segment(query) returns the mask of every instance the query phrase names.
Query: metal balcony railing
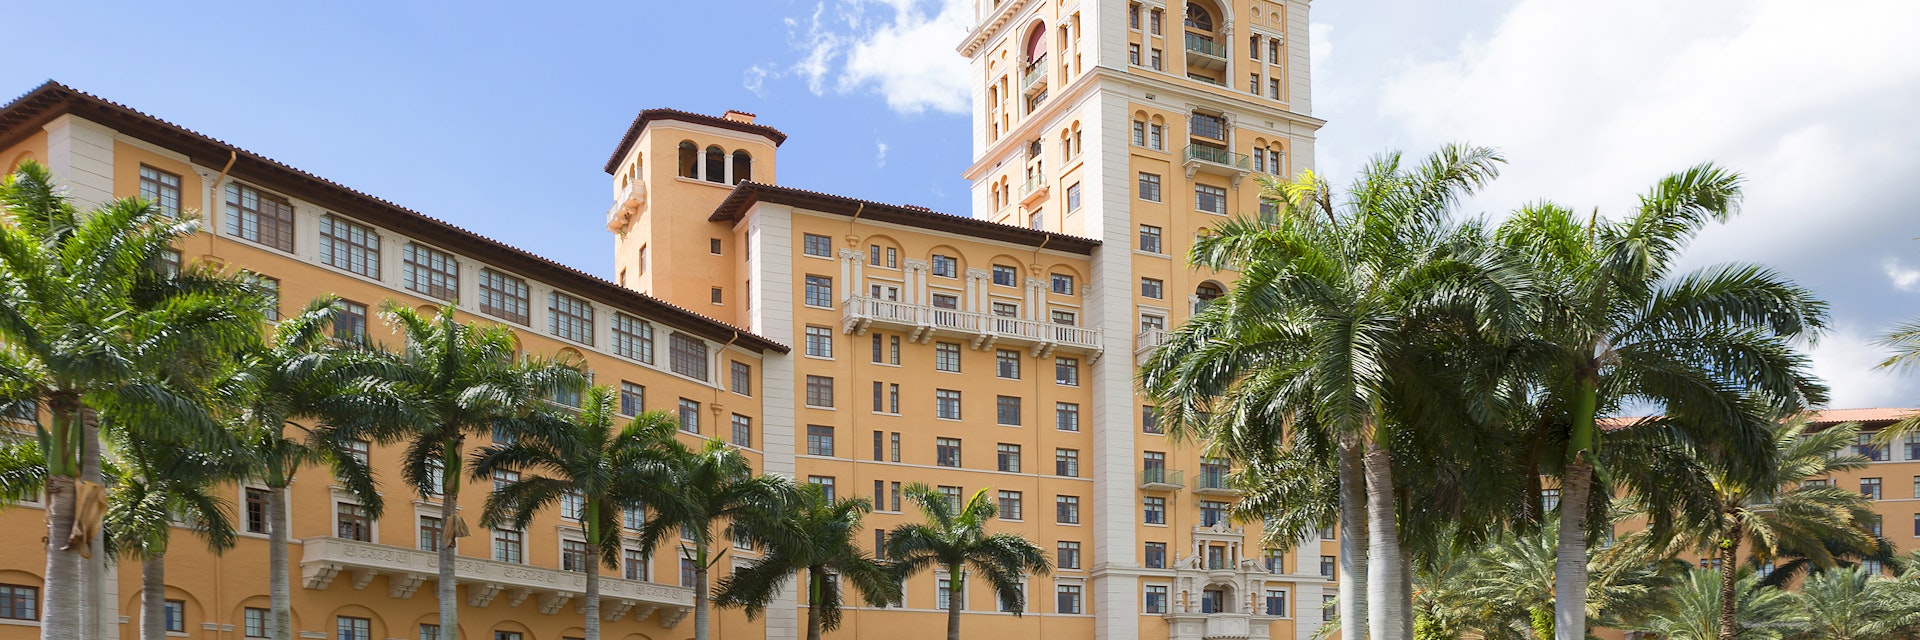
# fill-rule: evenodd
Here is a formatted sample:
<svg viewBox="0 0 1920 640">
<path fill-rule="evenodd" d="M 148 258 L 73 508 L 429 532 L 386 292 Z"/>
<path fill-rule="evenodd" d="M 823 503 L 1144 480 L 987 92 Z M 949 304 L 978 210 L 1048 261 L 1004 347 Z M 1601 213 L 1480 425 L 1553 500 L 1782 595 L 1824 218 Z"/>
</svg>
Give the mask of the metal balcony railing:
<svg viewBox="0 0 1920 640">
<path fill-rule="evenodd" d="M 1140 487 L 1148 489 L 1177 489 L 1185 486 L 1183 472 L 1178 470 L 1170 470 L 1163 467 L 1144 467 L 1140 472 Z"/>
<path fill-rule="evenodd" d="M 1048 61 L 1046 56 L 1042 56 L 1027 67 L 1022 76 L 1021 85 L 1022 93 L 1032 93 L 1035 87 L 1045 88 L 1048 81 Z"/>
<path fill-rule="evenodd" d="M 1227 54 L 1227 46 L 1208 37 L 1186 32 L 1185 37 L 1185 49 L 1190 54 L 1196 54 L 1218 59 L 1224 63 Z"/>
<path fill-rule="evenodd" d="M 847 299 L 843 311 L 843 320 L 850 322 L 875 322 L 912 327 L 921 327 L 1035 343 L 1047 343 L 1096 351 L 1101 350 L 1102 332 L 1098 329 L 1048 323 L 1034 320 L 927 306 L 853 295 Z"/>
<path fill-rule="evenodd" d="M 1195 160 L 1232 168 L 1241 171 L 1249 171 L 1250 161 L 1250 156 L 1229 151 L 1221 148 L 1204 145 L 1192 144 L 1185 147 L 1184 156 L 1185 160 Z"/>
</svg>

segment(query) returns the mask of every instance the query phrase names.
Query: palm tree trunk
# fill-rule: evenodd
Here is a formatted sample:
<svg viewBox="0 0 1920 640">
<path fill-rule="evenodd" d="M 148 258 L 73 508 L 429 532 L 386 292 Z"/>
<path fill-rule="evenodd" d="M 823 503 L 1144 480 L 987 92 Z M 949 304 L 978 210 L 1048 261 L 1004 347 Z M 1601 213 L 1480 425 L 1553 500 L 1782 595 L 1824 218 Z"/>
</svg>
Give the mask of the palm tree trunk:
<svg viewBox="0 0 1920 640">
<path fill-rule="evenodd" d="M 1722 640 L 1735 640 L 1738 631 L 1736 615 L 1737 601 L 1737 565 L 1738 553 L 1744 534 L 1743 529 L 1736 524 L 1728 533 L 1719 550 L 1721 576 L 1720 595 L 1719 628 L 1718 637 Z"/>
<path fill-rule="evenodd" d="M 1404 640 L 1404 620 L 1408 607 L 1401 599 L 1406 590 L 1406 578 L 1400 560 L 1402 551 L 1398 534 L 1396 505 L 1390 455 L 1377 441 L 1369 444 L 1364 460 L 1368 501 L 1366 509 L 1370 534 L 1368 553 L 1368 625 L 1370 640 Z"/>
<path fill-rule="evenodd" d="M 1554 586 L 1555 640 L 1583 640 L 1586 636 L 1586 595 L 1588 591 L 1588 577 L 1587 504 L 1591 490 L 1593 469 L 1585 457 L 1572 460 L 1565 471 L 1561 489 Z"/>
<path fill-rule="evenodd" d="M 164 552 L 150 553 L 142 562 L 142 579 L 140 629 L 140 640 L 163 640 L 167 637 L 166 618 L 165 575 Z"/>
<path fill-rule="evenodd" d="M 826 568 L 822 566 L 810 566 L 808 570 L 809 593 L 806 636 L 807 640 L 820 640 L 822 633 L 822 623 L 820 613 L 820 607 L 823 599 L 824 579 Z"/>
<path fill-rule="evenodd" d="M 600 605 L 600 545 L 589 541 L 586 549 L 584 623 L 584 640 L 600 640 L 601 634 Z M 589 532 L 589 539 L 597 537 L 594 532 Z M 598 524 L 589 519 L 590 526 Z"/>
<path fill-rule="evenodd" d="M 1587 516 L 1596 443 L 1597 373 L 1589 372 L 1581 375 L 1573 399 L 1573 420 L 1566 471 L 1562 480 L 1555 572 L 1555 640 L 1583 640 L 1586 636 L 1586 607 L 1588 580 Z"/>
<path fill-rule="evenodd" d="M 964 588 L 961 576 L 961 569 L 959 565 L 950 565 L 948 569 L 949 581 L 949 600 L 947 608 L 947 640 L 960 640 L 960 625 Z"/>
<path fill-rule="evenodd" d="M 709 640 L 710 604 L 707 558 L 708 552 L 705 542 L 696 541 L 696 547 L 694 573 L 694 588 L 695 592 L 694 613 L 695 619 L 694 640 Z"/>
<path fill-rule="evenodd" d="M 456 441 L 450 441 L 448 449 L 444 452 L 442 474 L 442 536 L 437 555 L 438 582 L 436 586 L 441 640 L 455 640 L 459 638 L 458 627 L 458 593 L 456 572 L 458 532 L 458 503 L 460 463 L 459 446 Z"/>
<path fill-rule="evenodd" d="M 81 567 L 81 556 L 77 548 L 64 548 L 73 528 L 76 504 L 76 478 L 58 473 L 50 473 L 46 483 L 48 501 L 47 518 L 47 552 L 40 636 L 42 640 L 80 640 L 80 598 L 79 583 Z"/>
<path fill-rule="evenodd" d="M 1400 568 L 1405 578 L 1402 582 L 1403 586 L 1401 601 L 1406 606 L 1405 613 L 1402 617 L 1402 637 L 1410 639 L 1414 637 L 1415 610 L 1413 606 L 1413 589 L 1414 575 L 1411 551 L 1403 547 L 1399 561 Z"/>
<path fill-rule="evenodd" d="M 1358 437 L 1349 433 L 1341 436 L 1339 444 L 1339 561 L 1338 610 L 1343 640 L 1365 640 L 1368 611 L 1366 600 L 1367 582 L 1368 527 L 1365 512 L 1367 500 L 1362 452 Z"/>
<path fill-rule="evenodd" d="M 269 633 L 272 640 L 292 640 L 290 593 L 289 533 L 286 529 L 287 517 L 287 486 L 269 487 L 268 500 L 268 521 L 270 569 L 270 586 L 269 590 L 271 625 Z"/>
<path fill-rule="evenodd" d="M 103 616 L 102 609 L 108 604 L 105 592 L 107 555 L 104 551 L 104 529 L 96 519 L 91 537 L 81 543 L 92 549 L 92 557 L 81 556 L 77 561 L 80 565 L 80 591 L 79 624 L 80 636 L 88 640 L 97 640 L 103 637 L 100 626 Z M 80 478 L 83 483 L 90 483 L 104 491 L 104 480 L 100 455 L 100 437 L 98 421 L 90 418 L 89 411 L 83 408 L 74 414 L 81 427 L 80 458 Z M 82 507 L 76 501 L 76 508 Z M 103 510 L 98 516 L 104 517 Z"/>
</svg>

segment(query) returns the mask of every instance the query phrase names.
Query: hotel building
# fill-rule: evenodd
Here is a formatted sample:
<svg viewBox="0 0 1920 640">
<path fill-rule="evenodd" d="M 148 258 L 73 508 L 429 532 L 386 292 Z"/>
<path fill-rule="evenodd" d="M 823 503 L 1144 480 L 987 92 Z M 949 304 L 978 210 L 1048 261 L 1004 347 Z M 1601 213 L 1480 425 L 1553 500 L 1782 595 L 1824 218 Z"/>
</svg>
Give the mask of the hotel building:
<svg viewBox="0 0 1920 640">
<path fill-rule="evenodd" d="M 956 53 L 970 58 L 974 94 L 970 216 L 781 186 L 776 155 L 787 136 L 749 114 L 643 110 L 613 145 L 606 229 L 616 237 L 611 281 L 600 279 L 103 99 L 51 82 L 0 108 L 0 163 L 47 163 L 82 208 L 136 194 L 203 218 L 206 229 L 180 247 L 180 258 L 254 271 L 279 283 L 283 314 L 326 292 L 345 297 L 350 329 L 394 341 L 371 315 L 387 300 L 424 309 L 453 304 L 463 320 L 511 326 L 529 353 L 573 352 L 622 395 L 623 412 L 675 411 L 689 440 L 719 439 L 742 448 L 758 469 L 875 501 L 861 544 L 880 548 L 887 528 L 918 518 L 899 491 L 917 481 L 959 498 L 985 490 L 1001 510 L 995 529 L 1020 533 L 1047 549 L 1058 570 L 1028 579 L 1022 616 L 1006 613 L 977 580 L 966 582 L 964 632 L 970 636 L 1174 640 L 1312 637 L 1326 617 L 1336 562 L 1331 532 L 1283 554 L 1263 549 L 1259 524 L 1226 521 L 1228 465 L 1168 439 L 1132 379 L 1139 360 L 1171 328 L 1230 286 L 1235 274 L 1190 270 L 1181 259 L 1194 237 L 1228 216 L 1258 212 L 1256 174 L 1290 175 L 1311 167 L 1318 120 L 1311 116 L 1306 0 L 1101 1 L 977 0 L 976 23 Z M 293 485 L 294 626 L 302 640 L 430 640 L 436 629 L 433 540 L 443 517 L 437 502 L 391 481 L 400 451 L 373 445 L 366 454 L 385 475 L 386 513 L 372 519 L 320 469 L 308 469 Z M 461 639 L 562 640 L 581 636 L 579 530 L 560 509 L 521 531 L 478 528 L 460 546 Z M 258 486 L 229 489 L 244 534 L 239 547 L 215 556 L 183 535 L 169 555 L 167 628 L 184 639 L 241 640 L 266 636 L 267 542 Z M 603 583 L 608 640 L 665 640 L 691 637 L 689 571 L 671 548 L 642 563 L 634 551 Z M 909 580 L 904 605 L 880 609 L 855 599 L 836 637 L 917 639 L 942 623 L 948 580 L 936 571 Z M 0 640 L 36 638 L 43 541 L 23 535 L 0 540 Z M 103 603 L 90 638 L 130 638 L 137 632 L 139 565 L 101 559 Z M 716 609 L 715 637 L 796 638 L 800 606 L 792 589 L 760 619 Z M 37 503 L 0 508 L 5 531 L 44 531 Z M 1920 443 L 1892 452 L 1914 479 L 1920 493 Z M 734 547 L 715 573 L 758 551 Z M 485 495 L 468 491 L 463 508 L 477 513 Z"/>
</svg>

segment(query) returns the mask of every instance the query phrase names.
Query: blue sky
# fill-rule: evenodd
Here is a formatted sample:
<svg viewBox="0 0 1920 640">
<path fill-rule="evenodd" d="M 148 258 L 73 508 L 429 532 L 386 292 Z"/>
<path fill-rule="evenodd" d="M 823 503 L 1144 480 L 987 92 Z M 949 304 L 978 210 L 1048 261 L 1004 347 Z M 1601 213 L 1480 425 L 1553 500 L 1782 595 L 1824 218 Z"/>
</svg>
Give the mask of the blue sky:
<svg viewBox="0 0 1920 640">
<path fill-rule="evenodd" d="M 969 26 L 972 0 L 777 0 L 532 4 L 391 2 L 263 3 L 111 3 L 11 2 L 8 23 L 41 27 L 9 32 L 10 64 L 0 68 L 0 92 L 18 96 L 49 77 L 591 272 L 611 274 L 611 240 L 601 226 L 610 195 L 603 162 L 637 110 L 660 106 L 712 113 L 742 109 L 791 135 L 780 154 L 782 184 L 967 214 L 962 169 L 970 159 L 966 67 L 953 48 Z M 1920 375 L 1902 377 L 1872 368 L 1885 353 L 1872 340 L 1895 322 L 1920 312 L 1920 126 L 1920 42 L 1898 26 L 1920 24 L 1920 3 L 1904 0 L 1852 0 L 1813 7 L 1800 0 L 1449 0 L 1317 0 L 1312 4 L 1313 114 L 1328 121 L 1316 148 L 1316 166 L 1337 180 L 1382 148 L 1422 151 L 1459 140 L 1500 147 L 1511 161 L 1500 180 L 1464 208 L 1490 217 L 1541 197 L 1615 216 L 1660 175 L 1711 159 L 1748 175 L 1746 209 L 1733 222 L 1708 228 L 1689 253 L 1690 267 L 1740 260 L 1775 266 L 1832 301 L 1834 327 L 1811 351 L 1816 369 L 1835 388 L 1835 406 L 1920 406 Z"/>
</svg>

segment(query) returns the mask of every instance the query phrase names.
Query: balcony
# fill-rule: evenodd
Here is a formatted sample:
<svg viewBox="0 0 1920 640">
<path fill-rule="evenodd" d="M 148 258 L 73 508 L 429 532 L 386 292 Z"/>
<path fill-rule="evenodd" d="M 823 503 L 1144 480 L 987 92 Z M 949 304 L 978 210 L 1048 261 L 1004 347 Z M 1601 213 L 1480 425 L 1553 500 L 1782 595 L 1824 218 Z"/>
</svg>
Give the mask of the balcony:
<svg viewBox="0 0 1920 640">
<path fill-rule="evenodd" d="M 1206 620 L 1204 636 L 1205 640 L 1236 640 L 1250 637 L 1251 631 L 1251 616 L 1243 613 L 1217 613 L 1208 615 Z"/>
<path fill-rule="evenodd" d="M 1183 155 L 1183 164 L 1188 178 L 1192 178 L 1196 173 L 1208 173 L 1230 177 L 1236 187 L 1242 178 L 1250 172 L 1250 156 L 1232 152 L 1223 148 L 1198 144 L 1190 144 L 1185 149 Z"/>
<path fill-rule="evenodd" d="M 616 194 L 615 201 L 607 215 L 606 225 L 608 230 L 617 233 L 625 231 L 646 201 L 647 193 L 645 181 L 635 180 Z"/>
<path fill-rule="evenodd" d="M 1146 467 L 1141 470 L 1139 477 L 1139 488 L 1149 491 L 1177 491 L 1185 486 L 1182 470 L 1169 470 L 1163 467 Z"/>
<path fill-rule="evenodd" d="M 1203 471 L 1197 475 L 1193 490 L 1196 495 L 1227 496 L 1237 496 L 1242 494 L 1241 490 L 1230 485 L 1227 480 L 1227 474 L 1223 471 Z"/>
<path fill-rule="evenodd" d="M 1030 95 L 1046 89 L 1049 83 L 1048 62 L 1046 55 L 1041 57 L 1028 66 L 1022 76 L 1021 89 L 1023 95 Z"/>
<path fill-rule="evenodd" d="M 1029 346 L 1032 355 L 1039 357 L 1060 348 L 1093 354 L 1096 358 L 1102 349 L 1102 330 L 1016 318 L 857 296 L 847 298 L 843 308 L 843 331 L 856 334 L 875 324 L 907 331 L 911 340 L 926 342 L 935 334 L 955 335 L 971 338 L 973 348 L 985 350 L 1003 341 Z"/>
<path fill-rule="evenodd" d="M 1226 57 L 1228 54 L 1226 45 L 1215 41 L 1209 37 L 1191 33 L 1185 33 L 1186 64 L 1190 68 L 1198 68 L 1213 71 L 1223 71 L 1227 65 Z"/>
<path fill-rule="evenodd" d="M 307 589 L 325 590 L 344 572 L 355 590 L 365 589 L 377 576 L 386 576 L 389 598 L 410 599 L 423 583 L 437 580 L 437 553 L 337 538 L 309 538 L 304 543 L 300 562 L 303 584 Z M 529 598 L 536 598 L 540 614 L 555 615 L 570 601 L 584 596 L 586 574 L 462 556 L 456 561 L 456 579 L 467 589 L 467 605 L 484 608 L 503 593 L 508 607 L 518 606 Z M 692 610 L 694 596 L 691 589 L 617 578 L 603 575 L 600 580 L 602 618 L 614 622 L 631 611 L 636 622 L 658 612 L 660 625 L 671 629 Z"/>
<path fill-rule="evenodd" d="M 1043 172 L 1036 172 L 1025 181 L 1021 188 L 1021 205 L 1026 206 L 1045 198 L 1050 190 L 1050 184 Z"/>
<path fill-rule="evenodd" d="M 1136 346 L 1135 353 L 1137 365 L 1144 365 L 1148 357 L 1160 346 L 1166 342 L 1168 334 L 1166 330 L 1154 329 L 1142 329 L 1136 337 Z"/>
</svg>

